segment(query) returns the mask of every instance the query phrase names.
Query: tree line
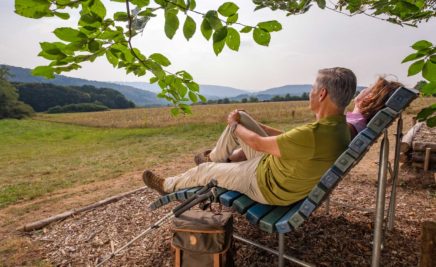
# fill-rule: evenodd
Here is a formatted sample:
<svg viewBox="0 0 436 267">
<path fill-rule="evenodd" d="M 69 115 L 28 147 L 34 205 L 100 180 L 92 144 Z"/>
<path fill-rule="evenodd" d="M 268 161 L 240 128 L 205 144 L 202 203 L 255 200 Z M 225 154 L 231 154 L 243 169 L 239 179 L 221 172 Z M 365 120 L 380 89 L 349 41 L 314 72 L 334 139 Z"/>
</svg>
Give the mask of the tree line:
<svg viewBox="0 0 436 267">
<path fill-rule="evenodd" d="M 202 104 L 220 104 L 241 103 L 248 103 L 267 102 L 271 102 L 292 101 L 300 101 L 309 100 L 309 94 L 305 91 L 301 96 L 295 95 L 290 95 L 289 93 L 283 96 L 281 95 L 275 95 L 270 98 L 272 99 L 266 100 L 261 100 L 257 97 L 253 96 L 249 97 L 245 97 L 239 100 L 237 99 L 224 98 L 216 99 L 214 100 L 210 99 L 206 102 L 199 103 Z"/>
<path fill-rule="evenodd" d="M 131 108 L 135 106 L 134 103 L 128 100 L 119 92 L 115 90 L 106 88 L 98 88 L 89 85 L 79 86 L 63 86 L 51 84 L 39 83 L 13 83 L 18 90 L 19 100 L 31 106 L 37 112 L 42 112 L 46 111 L 50 108 L 57 106 L 61 107 L 70 104 L 89 103 L 93 103 L 113 109 L 120 109 Z"/>
</svg>

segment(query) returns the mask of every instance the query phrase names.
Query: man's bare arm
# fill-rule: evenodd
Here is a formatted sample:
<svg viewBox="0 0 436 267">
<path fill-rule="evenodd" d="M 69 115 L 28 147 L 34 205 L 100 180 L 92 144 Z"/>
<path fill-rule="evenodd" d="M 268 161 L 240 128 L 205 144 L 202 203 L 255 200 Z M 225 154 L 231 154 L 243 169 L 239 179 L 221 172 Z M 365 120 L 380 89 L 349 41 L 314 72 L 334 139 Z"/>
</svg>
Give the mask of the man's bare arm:
<svg viewBox="0 0 436 267">
<path fill-rule="evenodd" d="M 284 132 L 280 130 L 263 124 L 260 124 L 260 125 L 265 131 L 269 136 L 275 136 L 279 135 L 283 133 Z"/>
<path fill-rule="evenodd" d="M 252 148 L 257 151 L 266 153 L 275 156 L 280 157 L 281 155 L 277 141 L 277 137 L 273 136 L 263 137 L 239 124 L 237 124 L 234 132 L 237 136 L 239 138 L 245 143 Z"/>
</svg>

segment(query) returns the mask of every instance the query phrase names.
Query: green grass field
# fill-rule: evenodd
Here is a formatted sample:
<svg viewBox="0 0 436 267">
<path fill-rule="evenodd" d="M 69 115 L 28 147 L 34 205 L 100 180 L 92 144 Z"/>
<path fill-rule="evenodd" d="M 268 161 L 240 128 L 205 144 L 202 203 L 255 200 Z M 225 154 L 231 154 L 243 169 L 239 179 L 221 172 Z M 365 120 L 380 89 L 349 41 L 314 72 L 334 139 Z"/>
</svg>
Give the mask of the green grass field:
<svg viewBox="0 0 436 267">
<path fill-rule="evenodd" d="M 0 125 L 0 197 L 0 208 L 18 201 L 32 199 L 46 194 L 58 189 L 114 178 L 124 173 L 149 167 L 162 161 L 174 159 L 183 151 L 191 151 L 209 145 L 223 128 L 224 124 L 214 125 L 192 125 L 177 127 L 146 129 L 105 129 L 31 120 L 1 120 Z"/>
</svg>

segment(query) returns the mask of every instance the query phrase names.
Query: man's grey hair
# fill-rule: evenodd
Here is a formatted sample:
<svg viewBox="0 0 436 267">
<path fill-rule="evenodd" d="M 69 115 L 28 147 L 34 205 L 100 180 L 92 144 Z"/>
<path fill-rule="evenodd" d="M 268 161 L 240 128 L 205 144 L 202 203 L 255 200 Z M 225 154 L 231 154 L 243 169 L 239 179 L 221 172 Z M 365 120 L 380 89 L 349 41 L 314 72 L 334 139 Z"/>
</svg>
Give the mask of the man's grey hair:
<svg viewBox="0 0 436 267">
<path fill-rule="evenodd" d="M 328 68 L 319 70 L 317 79 L 316 80 L 316 89 L 325 88 L 328 92 L 332 100 L 337 106 L 341 108 L 345 108 L 349 104 L 351 100 L 354 96 L 356 91 L 357 83 L 355 74 L 350 70 L 346 68 L 337 67 L 333 68 Z"/>
</svg>

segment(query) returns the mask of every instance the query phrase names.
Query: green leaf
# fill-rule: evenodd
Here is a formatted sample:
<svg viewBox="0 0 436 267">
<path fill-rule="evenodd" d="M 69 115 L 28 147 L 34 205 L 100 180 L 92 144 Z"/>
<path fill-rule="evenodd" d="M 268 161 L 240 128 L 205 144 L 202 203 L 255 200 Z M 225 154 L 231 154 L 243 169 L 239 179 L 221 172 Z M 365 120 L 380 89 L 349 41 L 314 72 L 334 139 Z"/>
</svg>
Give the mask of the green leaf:
<svg viewBox="0 0 436 267">
<path fill-rule="evenodd" d="M 253 32 L 253 39 L 256 40 L 254 41 L 260 45 L 267 46 L 268 46 L 271 38 L 270 33 L 265 30 L 257 28 L 255 28 Z"/>
<path fill-rule="evenodd" d="M 165 32 L 166 36 L 170 39 L 172 39 L 176 32 L 179 26 L 179 20 L 176 14 L 172 12 L 166 12 L 165 15 Z"/>
<path fill-rule="evenodd" d="M 217 56 L 221 53 L 225 45 L 225 39 L 222 40 L 218 42 L 214 42 L 213 45 L 213 47 L 214 51 Z"/>
<path fill-rule="evenodd" d="M 223 27 L 214 32 L 213 37 L 213 41 L 214 43 L 219 42 L 226 39 L 227 35 L 228 29 L 227 27 Z"/>
<path fill-rule="evenodd" d="M 45 77 L 49 79 L 51 79 L 55 77 L 54 74 L 54 70 L 52 67 L 48 66 L 39 66 L 32 70 L 32 75 L 37 76 L 41 76 Z"/>
<path fill-rule="evenodd" d="M 171 63 L 165 56 L 159 53 L 155 53 L 149 56 L 149 57 L 156 62 L 161 65 L 167 67 L 165 66 L 169 66 Z"/>
<path fill-rule="evenodd" d="M 79 22 L 79 26 L 90 26 L 95 28 L 99 28 L 101 25 L 101 18 L 99 18 L 96 14 L 92 13 L 86 13 L 88 14 L 83 14 L 80 18 Z"/>
<path fill-rule="evenodd" d="M 186 83 L 186 84 L 191 91 L 198 92 L 199 90 L 200 89 L 198 84 L 194 82 L 190 82 Z"/>
<path fill-rule="evenodd" d="M 201 25 L 201 30 L 202 34 L 205 38 L 205 39 L 209 40 L 212 35 L 212 28 L 209 23 L 207 19 L 203 19 L 203 21 Z"/>
<path fill-rule="evenodd" d="M 240 32 L 245 33 L 249 33 L 252 29 L 254 27 L 246 26 L 240 30 Z"/>
<path fill-rule="evenodd" d="M 118 62 L 118 57 L 113 54 L 110 50 L 107 50 L 106 53 L 106 57 L 109 62 L 115 67 L 117 66 Z"/>
<path fill-rule="evenodd" d="M 270 21 L 258 23 L 258 27 L 259 27 L 269 32 L 273 32 L 280 31 L 282 28 L 281 24 L 278 22 L 274 20 L 272 21 Z"/>
<path fill-rule="evenodd" d="M 235 4 L 231 2 L 227 2 L 223 4 L 218 8 L 218 12 L 222 15 L 226 17 L 229 17 L 233 15 L 238 11 L 239 7 Z"/>
<path fill-rule="evenodd" d="M 106 9 L 104 5 L 101 1 L 102 0 L 93 0 L 93 4 L 90 7 L 91 12 L 95 14 L 102 20 L 105 18 L 106 14 Z"/>
<path fill-rule="evenodd" d="M 174 117 L 175 116 L 179 115 L 180 111 L 179 108 L 173 108 L 171 109 L 171 113 Z"/>
<path fill-rule="evenodd" d="M 193 80 L 192 74 L 191 76 L 188 72 L 187 72 L 183 70 L 182 71 L 178 71 L 176 74 L 180 76 L 185 80 L 189 80 L 189 81 Z"/>
<path fill-rule="evenodd" d="M 152 84 L 156 83 L 159 79 L 156 77 L 152 77 L 152 79 L 151 77 L 149 81 L 150 83 L 151 84 Z"/>
<path fill-rule="evenodd" d="M 55 15 L 60 18 L 66 20 L 68 20 L 70 17 L 69 13 L 54 12 L 54 16 Z"/>
<path fill-rule="evenodd" d="M 428 61 L 426 61 L 422 69 L 422 76 L 429 81 L 434 82 L 436 82 L 436 64 L 432 63 L 429 59 Z"/>
<path fill-rule="evenodd" d="M 430 61 L 435 64 L 436 64 L 436 55 L 434 55 L 430 57 Z"/>
<path fill-rule="evenodd" d="M 198 95 L 200 99 L 203 103 L 206 103 L 207 101 L 206 97 L 205 97 L 202 95 Z"/>
<path fill-rule="evenodd" d="M 218 17 L 217 11 L 211 10 L 207 12 L 205 16 L 205 19 L 207 19 L 212 29 L 217 30 L 223 26 L 221 21 Z"/>
<path fill-rule="evenodd" d="M 75 29 L 70 28 L 66 27 L 62 27 L 64 28 L 57 28 L 54 32 L 55 35 L 60 39 L 64 41 L 71 42 L 80 41 L 87 38 L 87 36 L 83 33 Z"/>
<path fill-rule="evenodd" d="M 417 119 L 420 121 L 426 120 L 428 117 L 434 114 L 435 111 L 436 113 L 436 104 L 433 104 L 429 106 L 422 109 L 417 115 Z"/>
<path fill-rule="evenodd" d="M 25 17 L 38 19 L 48 15 L 51 14 L 50 7 L 51 3 L 47 0 L 15 0 L 15 13 L 18 13 L 17 14 Z"/>
<path fill-rule="evenodd" d="M 238 51 L 240 46 L 240 36 L 238 32 L 234 29 L 230 27 L 229 26 L 226 39 L 226 43 L 227 45 L 231 50 Z"/>
<path fill-rule="evenodd" d="M 432 117 L 427 119 L 426 121 L 426 125 L 431 128 L 435 127 L 436 125 L 436 116 L 434 116 Z"/>
<path fill-rule="evenodd" d="M 420 40 L 422 41 L 419 41 L 412 45 L 412 48 L 416 50 L 422 50 L 427 48 L 432 47 L 432 43 L 428 41 L 424 40 Z"/>
<path fill-rule="evenodd" d="M 401 63 L 403 63 L 411 61 L 422 57 L 426 55 L 418 52 L 416 53 L 415 53 L 408 55 L 406 58 L 405 57 Z"/>
<path fill-rule="evenodd" d="M 130 0 L 131 3 L 139 7 L 140 8 L 145 7 L 143 6 L 148 6 L 150 2 L 150 0 Z M 125 2 L 124 0 L 123 2 Z"/>
<path fill-rule="evenodd" d="M 198 102 L 198 98 L 196 94 L 190 91 L 189 93 L 189 97 L 192 102 L 194 103 Z"/>
<path fill-rule="evenodd" d="M 88 44 L 88 48 L 90 52 L 95 52 L 99 50 L 101 46 L 100 42 L 99 42 L 95 40 L 91 40 Z"/>
<path fill-rule="evenodd" d="M 235 14 L 227 18 L 227 23 L 230 24 L 236 23 L 238 19 L 238 14 Z"/>
<path fill-rule="evenodd" d="M 423 86 L 422 87 L 420 91 L 422 94 L 426 96 L 426 95 L 430 96 L 434 94 L 436 94 L 436 82 L 432 82 L 428 83 Z"/>
<path fill-rule="evenodd" d="M 55 54 L 55 53 L 50 54 L 44 51 L 42 51 L 37 55 L 46 59 L 51 60 L 61 60 L 67 57 L 66 56 L 66 55 L 62 53 L 58 50 L 58 53 Z"/>
<path fill-rule="evenodd" d="M 409 67 L 408 72 L 408 76 L 412 76 L 417 74 L 417 73 L 421 72 L 422 69 L 424 65 L 424 60 L 420 60 L 415 62 Z"/>
<path fill-rule="evenodd" d="M 196 30 L 196 24 L 194 20 L 189 16 L 187 16 L 183 27 L 183 32 L 185 37 L 189 42 L 189 40 L 194 34 Z"/>
<path fill-rule="evenodd" d="M 188 6 L 189 10 L 194 10 L 196 6 L 196 1 L 194 0 L 187 0 L 189 1 L 189 5 Z"/>
<path fill-rule="evenodd" d="M 319 8 L 324 9 L 326 6 L 326 1 L 324 0 L 316 0 L 317 4 Z"/>
<path fill-rule="evenodd" d="M 114 17 L 113 15 L 115 21 L 128 21 L 128 14 L 125 12 L 118 12 L 114 13 Z"/>
</svg>

